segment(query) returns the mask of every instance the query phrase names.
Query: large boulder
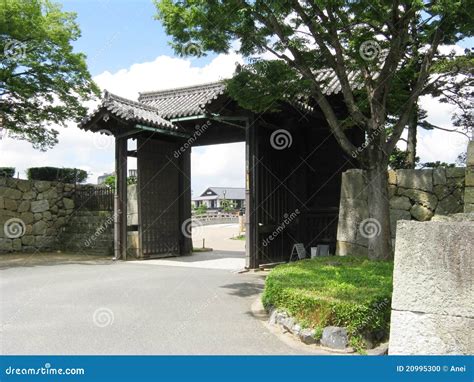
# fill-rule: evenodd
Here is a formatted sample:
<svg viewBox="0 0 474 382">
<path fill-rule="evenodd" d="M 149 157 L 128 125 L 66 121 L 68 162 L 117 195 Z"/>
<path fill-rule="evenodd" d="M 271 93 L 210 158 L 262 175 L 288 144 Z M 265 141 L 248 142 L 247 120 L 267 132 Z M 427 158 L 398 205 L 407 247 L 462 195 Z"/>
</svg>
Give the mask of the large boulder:
<svg viewBox="0 0 474 382">
<path fill-rule="evenodd" d="M 398 188 L 398 194 L 408 197 L 412 201 L 425 206 L 425 207 L 429 208 L 434 211 L 438 203 L 438 198 L 434 194 L 420 190 L 414 189 L 410 189 Z"/>
<path fill-rule="evenodd" d="M 347 330 L 342 327 L 329 326 L 324 328 L 321 340 L 321 344 L 324 346 L 335 349 L 345 349 L 348 345 L 348 337 Z"/>
<path fill-rule="evenodd" d="M 410 210 L 411 215 L 417 220 L 420 221 L 426 221 L 430 220 L 433 216 L 433 211 L 432 211 L 426 207 L 418 204 L 415 204 Z"/>
</svg>

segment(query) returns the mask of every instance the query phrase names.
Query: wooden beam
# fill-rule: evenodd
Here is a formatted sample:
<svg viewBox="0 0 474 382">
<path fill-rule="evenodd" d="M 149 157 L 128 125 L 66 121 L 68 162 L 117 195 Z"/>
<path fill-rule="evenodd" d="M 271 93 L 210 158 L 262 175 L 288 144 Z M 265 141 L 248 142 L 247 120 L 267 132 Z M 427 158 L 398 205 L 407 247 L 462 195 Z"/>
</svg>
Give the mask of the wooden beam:
<svg viewBox="0 0 474 382">
<path fill-rule="evenodd" d="M 116 138 L 115 143 L 115 159 L 116 181 L 116 185 L 115 189 L 116 195 L 117 205 L 115 213 L 118 223 L 115 228 L 116 230 L 114 237 L 118 243 L 119 258 L 126 261 L 127 255 L 127 137 Z"/>
</svg>

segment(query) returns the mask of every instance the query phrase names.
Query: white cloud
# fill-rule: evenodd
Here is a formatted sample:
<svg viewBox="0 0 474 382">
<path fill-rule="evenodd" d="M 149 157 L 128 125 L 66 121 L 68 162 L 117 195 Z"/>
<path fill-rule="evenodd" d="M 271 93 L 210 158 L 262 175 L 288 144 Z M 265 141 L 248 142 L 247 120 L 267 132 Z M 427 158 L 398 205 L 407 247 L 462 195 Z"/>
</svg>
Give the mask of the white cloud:
<svg viewBox="0 0 474 382">
<path fill-rule="evenodd" d="M 208 64 L 202 67 L 194 66 L 194 59 L 184 59 L 160 56 L 153 61 L 133 65 L 127 69 L 123 69 L 115 73 L 105 72 L 93 78 L 100 87 L 127 98 L 136 99 L 139 91 L 157 90 L 216 81 L 220 79 L 230 77 L 234 71 L 236 62 L 243 62 L 238 54 L 218 55 Z M 33 149 L 29 143 L 15 140 L 5 137 L 0 141 L 0 149 L 1 155 L 0 166 L 14 166 L 22 178 L 26 177 L 25 170 L 30 167 L 44 166 L 67 167 L 75 167 L 85 169 L 90 173 L 89 182 L 95 183 L 98 176 L 114 170 L 114 148 L 112 140 L 108 145 L 101 145 L 99 149 L 96 144 L 97 135 L 78 129 L 72 121 L 67 128 L 55 127 L 60 132 L 59 143 L 52 149 L 42 152 Z M 214 173 L 214 183 L 208 176 L 203 177 L 215 185 L 222 184 L 219 179 L 224 179 L 233 185 L 243 183 L 244 176 L 243 171 L 238 171 L 236 166 L 231 170 L 222 167 Z M 209 147 L 195 149 L 201 163 L 216 163 L 220 161 L 217 153 L 223 150 Z M 133 158 L 129 158 L 129 168 L 136 168 L 136 163 Z M 242 161 L 229 162 L 229 166 L 233 166 Z M 193 180 L 199 181 L 196 174 Z M 88 104 L 92 108 L 96 105 Z M 200 170 L 195 170 L 198 175 Z M 234 152 L 234 148 L 228 152 Z"/>
</svg>

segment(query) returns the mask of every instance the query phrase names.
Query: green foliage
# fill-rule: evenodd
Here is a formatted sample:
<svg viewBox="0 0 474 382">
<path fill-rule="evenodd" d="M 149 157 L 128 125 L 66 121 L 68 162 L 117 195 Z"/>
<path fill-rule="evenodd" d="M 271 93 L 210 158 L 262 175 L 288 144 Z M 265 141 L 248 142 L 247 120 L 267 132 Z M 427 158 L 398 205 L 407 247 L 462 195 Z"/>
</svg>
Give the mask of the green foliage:
<svg viewBox="0 0 474 382">
<path fill-rule="evenodd" d="M 65 125 L 67 120 L 79 121 L 86 115 L 87 109 L 83 106 L 83 102 L 92 99 L 99 94 L 99 89 L 93 82 L 87 68 L 84 54 L 73 52 L 72 42 L 80 38 L 80 30 L 75 20 L 76 14 L 62 11 L 60 6 L 48 0 L 1 0 L 0 5 L 0 50 L 3 54 L 0 59 L 0 114 L 3 120 L 3 127 L 10 131 L 9 137 L 30 141 L 36 149 L 46 150 L 56 144 L 58 132 L 50 127 L 51 124 Z"/>
<path fill-rule="evenodd" d="M 84 170 L 73 168 L 67 168 L 45 167 L 35 167 L 27 169 L 27 176 L 29 180 L 57 181 L 65 183 L 81 183 L 87 180 L 88 175 L 86 171 Z"/>
<path fill-rule="evenodd" d="M 284 310 L 306 325 L 319 331 L 326 326 L 342 326 L 347 328 L 352 339 L 367 334 L 371 335 L 378 332 L 379 338 L 388 336 L 389 329 L 392 286 L 393 263 L 384 261 L 370 261 L 362 257 L 325 257 L 309 260 L 304 260 L 276 267 L 269 275 L 266 280 L 262 300 L 265 307 L 272 307 Z"/>
<path fill-rule="evenodd" d="M 411 168 L 411 167 L 407 160 L 408 154 L 406 151 L 403 151 L 397 148 L 396 147 L 390 156 L 389 163 L 390 168 L 394 170 L 399 169 L 406 169 Z M 415 164 L 419 162 L 420 158 L 416 156 L 415 160 Z"/>
<path fill-rule="evenodd" d="M 204 214 L 206 213 L 208 209 L 207 205 L 203 204 L 200 205 L 194 209 L 195 213 L 199 215 L 200 214 Z"/>
<path fill-rule="evenodd" d="M 0 177 L 2 177 L 13 178 L 15 174 L 15 168 L 13 167 L 0 167 Z"/>
<path fill-rule="evenodd" d="M 224 212 L 230 212 L 235 210 L 235 205 L 232 201 L 227 199 L 223 199 L 221 202 L 221 206 Z"/>
<path fill-rule="evenodd" d="M 108 187 L 112 189 L 115 189 L 116 176 L 114 175 L 110 175 L 105 179 L 104 184 Z M 137 184 L 137 177 L 133 176 L 129 177 L 127 177 L 127 185 Z"/>
<path fill-rule="evenodd" d="M 449 163 L 437 161 L 435 162 L 426 162 L 422 164 L 422 167 L 425 168 L 441 168 L 439 167 L 446 168 L 451 168 L 456 166 L 457 165 L 453 163 Z"/>
</svg>

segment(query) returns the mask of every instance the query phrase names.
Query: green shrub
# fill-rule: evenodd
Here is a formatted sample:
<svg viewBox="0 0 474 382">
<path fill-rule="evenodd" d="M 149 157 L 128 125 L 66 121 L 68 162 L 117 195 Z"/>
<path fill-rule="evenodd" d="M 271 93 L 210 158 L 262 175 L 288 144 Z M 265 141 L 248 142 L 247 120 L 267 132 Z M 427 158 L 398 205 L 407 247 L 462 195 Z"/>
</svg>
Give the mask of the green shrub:
<svg viewBox="0 0 474 382">
<path fill-rule="evenodd" d="M 263 306 L 285 310 L 307 327 L 314 328 L 318 331 L 327 326 L 341 326 L 347 328 L 351 338 L 351 343 L 360 343 L 362 337 L 375 337 L 379 339 L 388 337 L 391 305 L 393 262 L 379 261 L 375 262 L 362 257 L 325 257 L 316 259 L 300 261 L 276 267 L 267 277 L 263 297 Z"/>
<path fill-rule="evenodd" d="M 41 167 L 40 167 L 35 167 L 27 169 L 27 176 L 29 180 L 57 181 L 65 183 L 81 183 L 86 180 L 88 175 L 86 171 L 84 170 L 72 168 Z"/>
<path fill-rule="evenodd" d="M 0 177 L 2 177 L 13 178 L 15 174 L 16 171 L 14 167 L 0 167 Z"/>
</svg>

